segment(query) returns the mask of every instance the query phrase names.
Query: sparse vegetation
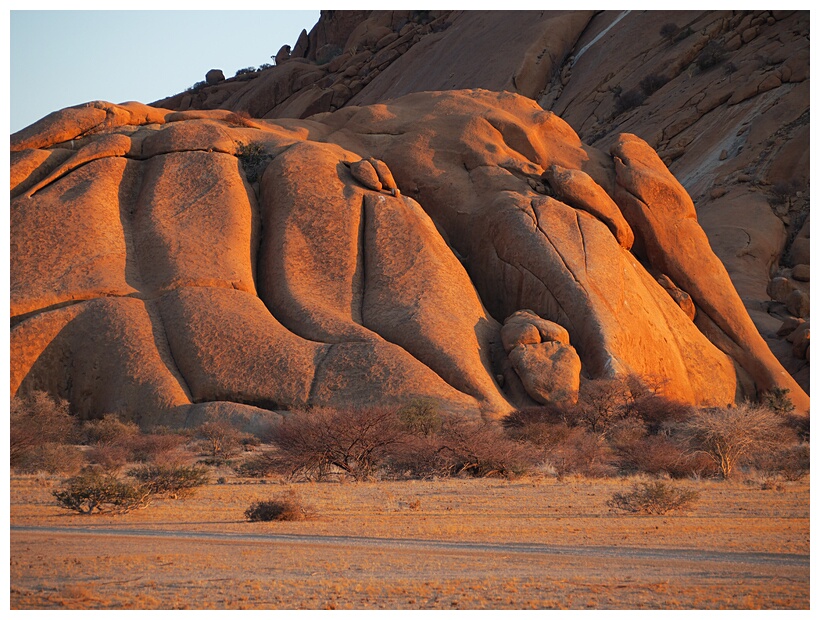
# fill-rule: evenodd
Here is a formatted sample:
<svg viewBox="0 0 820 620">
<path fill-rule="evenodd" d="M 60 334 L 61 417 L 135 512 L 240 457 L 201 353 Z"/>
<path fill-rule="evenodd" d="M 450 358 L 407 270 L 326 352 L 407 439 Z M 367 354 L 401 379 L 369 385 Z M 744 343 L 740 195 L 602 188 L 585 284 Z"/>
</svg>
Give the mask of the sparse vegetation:
<svg viewBox="0 0 820 620">
<path fill-rule="evenodd" d="M 248 181 L 252 183 L 257 181 L 260 175 L 264 170 L 271 157 L 266 151 L 263 145 L 256 143 L 246 144 L 239 141 L 235 155 L 241 163 Z"/>
<path fill-rule="evenodd" d="M 661 28 L 659 32 L 660 36 L 671 41 L 673 40 L 680 31 L 680 27 L 675 24 L 670 22 L 664 24 Z"/>
<path fill-rule="evenodd" d="M 779 181 L 773 184 L 770 191 L 770 201 L 772 205 L 782 205 L 791 202 L 800 189 L 800 184 L 798 180 L 793 179 L 788 181 Z"/>
<path fill-rule="evenodd" d="M 53 473 L 74 473 L 79 469 L 83 457 L 74 446 L 70 445 L 76 438 L 76 422 L 69 412 L 68 401 L 52 399 L 48 394 L 38 391 L 26 396 L 12 399 L 10 408 L 9 435 L 10 466 L 20 471 L 31 472 L 42 471 Z"/>
<path fill-rule="evenodd" d="M 664 515 L 673 511 L 684 510 L 693 505 L 699 498 L 699 493 L 695 491 L 676 488 L 664 481 L 659 480 L 636 485 L 626 492 L 616 492 L 608 503 L 612 507 L 626 512 L 655 515 Z"/>
<path fill-rule="evenodd" d="M 695 63 L 702 72 L 721 63 L 726 58 L 726 50 L 722 43 L 713 39 L 708 42 L 700 52 L 696 58 Z"/>
<path fill-rule="evenodd" d="M 118 479 L 115 475 L 92 468 L 88 468 L 78 475 L 67 480 L 61 488 L 52 493 L 61 507 L 83 514 L 108 513 L 121 514 L 146 507 L 151 503 L 152 493 L 148 488 L 140 484 L 132 483 Z"/>
<path fill-rule="evenodd" d="M 143 465 L 128 472 L 128 476 L 136 480 L 153 495 L 174 499 L 178 499 L 190 496 L 195 489 L 208 483 L 208 469 L 200 466 Z"/>
<path fill-rule="evenodd" d="M 239 76 L 248 74 L 252 74 L 256 72 L 255 68 L 251 66 L 243 68 L 237 70 L 235 74 L 235 77 L 239 77 Z"/>
<path fill-rule="evenodd" d="M 649 96 L 660 89 L 662 87 L 670 80 L 665 76 L 657 73 L 653 73 L 646 76 L 640 81 L 639 86 L 644 95 Z"/>
<path fill-rule="evenodd" d="M 614 116 L 617 116 L 637 107 L 643 104 L 646 99 L 646 95 L 638 89 L 632 89 L 622 93 L 615 94 Z"/>
<path fill-rule="evenodd" d="M 254 502 L 245 512 L 246 519 L 253 522 L 266 521 L 301 521 L 312 517 L 312 510 L 306 507 L 298 495 L 294 490 L 290 490 L 287 494 L 278 499 Z"/>
<path fill-rule="evenodd" d="M 783 443 L 784 427 L 782 418 L 766 407 L 745 403 L 736 407 L 726 408 L 712 408 L 696 410 L 685 426 L 693 451 L 708 456 L 718 466 L 720 474 L 724 479 L 729 478 L 738 466 L 752 454 L 770 453 Z"/>
</svg>

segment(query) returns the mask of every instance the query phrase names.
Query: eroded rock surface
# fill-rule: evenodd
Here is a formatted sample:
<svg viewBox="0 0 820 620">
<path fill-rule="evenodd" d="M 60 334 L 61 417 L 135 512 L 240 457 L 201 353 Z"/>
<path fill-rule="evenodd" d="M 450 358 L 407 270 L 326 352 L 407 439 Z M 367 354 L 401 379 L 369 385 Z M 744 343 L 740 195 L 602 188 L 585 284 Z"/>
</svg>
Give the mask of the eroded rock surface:
<svg viewBox="0 0 820 620">
<path fill-rule="evenodd" d="M 315 28 L 300 35 L 287 62 L 157 101 L 157 106 L 183 110 L 224 108 L 262 118 L 302 118 L 347 107 L 382 103 L 415 92 L 481 88 L 522 94 L 562 117 L 587 143 L 607 152 L 623 132 L 639 136 L 655 151 L 693 199 L 699 222 L 761 335 L 806 391 L 809 387 L 807 365 L 793 366 L 790 349 L 773 328 L 792 312 L 776 297 L 774 305 L 766 292 L 771 278 L 786 277 L 791 288 L 809 293 L 806 283 L 809 248 L 807 220 L 809 199 L 809 12 L 752 10 L 624 11 L 541 10 L 537 11 L 323 11 Z M 586 181 L 578 167 L 559 165 L 584 182 L 551 188 L 548 179 L 525 178 L 532 188 L 602 219 L 622 245 L 629 248 L 632 232 L 594 186 L 599 185 L 611 199 L 611 178 Z"/>
<path fill-rule="evenodd" d="M 57 114 L 12 138 L 12 147 L 31 156 L 12 158 L 12 177 L 23 190 L 11 202 L 12 393 L 43 388 L 68 399 L 83 417 L 114 412 L 152 421 L 196 403 L 234 402 L 271 410 L 318 405 L 397 404 L 424 396 L 453 411 L 498 418 L 517 406 L 573 398 L 580 377 L 664 376 L 667 396 L 691 403 L 725 405 L 777 386 L 790 389 L 798 408 L 805 410 L 809 400 L 768 351 L 744 309 L 700 228 L 690 201 L 648 145 L 633 136 L 623 135 L 614 156 L 583 144 L 568 124 L 530 100 L 510 93 L 470 90 L 413 94 L 384 104 L 348 108 L 304 120 L 262 121 L 214 111 L 198 113 L 99 103 Z M 695 323 L 640 261 L 647 260 L 699 306 Z M 532 188 L 548 170 L 561 190 L 551 197 Z M 526 307 L 532 311 L 510 319 L 503 332 L 499 321 Z M 672 240 L 657 233 L 666 227 L 682 233 Z M 368 177 L 353 173 L 355 164 L 366 165 Z M 690 263 L 682 258 L 684 249 L 698 258 Z"/>
</svg>

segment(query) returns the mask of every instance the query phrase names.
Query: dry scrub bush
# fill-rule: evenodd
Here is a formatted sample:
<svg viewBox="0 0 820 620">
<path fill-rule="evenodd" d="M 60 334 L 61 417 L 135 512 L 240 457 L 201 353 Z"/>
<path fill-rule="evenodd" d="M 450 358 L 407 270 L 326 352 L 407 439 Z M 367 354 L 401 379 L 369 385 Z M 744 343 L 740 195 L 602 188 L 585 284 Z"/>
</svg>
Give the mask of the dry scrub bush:
<svg viewBox="0 0 820 620">
<path fill-rule="evenodd" d="M 290 490 L 286 495 L 277 499 L 264 501 L 259 501 L 252 504 L 244 513 L 247 520 L 254 522 L 265 521 L 300 521 L 312 518 L 313 514 L 313 510 L 305 506 L 297 494 L 294 490 Z"/>
<path fill-rule="evenodd" d="M 280 451 L 282 467 L 292 476 L 301 475 L 308 479 L 321 480 L 335 471 L 341 471 L 359 480 L 373 476 L 378 468 L 383 466 L 394 447 L 402 441 L 403 433 L 397 414 L 394 410 L 377 408 L 347 409 L 316 408 L 308 411 L 295 412 L 286 417 L 272 432 L 272 441 Z"/>
<path fill-rule="evenodd" d="M 676 510 L 682 510 L 690 507 L 699 497 L 699 493 L 691 490 L 678 489 L 662 481 L 637 484 L 627 492 L 616 492 L 607 504 L 611 507 L 627 512 L 644 514 L 663 515 Z"/>
<path fill-rule="evenodd" d="M 83 442 L 91 447 L 87 454 L 88 461 L 112 472 L 119 470 L 130 462 L 170 462 L 176 459 L 175 453 L 187 441 L 182 435 L 159 428 L 157 433 L 143 433 L 135 423 L 128 421 L 121 421 L 115 414 L 108 414 L 102 418 L 85 422 L 82 428 Z"/>
<path fill-rule="evenodd" d="M 625 473 L 639 471 L 684 476 L 703 472 L 705 459 L 687 454 L 688 445 L 682 442 L 675 428 L 692 415 L 692 408 L 654 394 L 661 384 L 649 386 L 633 375 L 617 379 L 593 380 L 583 383 L 577 405 L 560 406 L 554 404 L 515 411 L 501 422 L 511 440 L 533 444 L 543 449 L 543 457 L 559 476 L 573 473 L 596 477 L 612 475 L 619 470 Z"/>
<path fill-rule="evenodd" d="M 137 509 L 145 508 L 150 504 L 152 497 L 151 491 L 143 485 L 122 481 L 112 474 L 93 469 L 86 469 L 77 476 L 69 479 L 64 483 L 62 488 L 52 492 L 58 503 L 63 508 L 84 514 L 103 513 L 112 513 L 121 514 Z"/>
<path fill-rule="evenodd" d="M 192 466 L 143 465 L 128 472 L 128 476 L 136 480 L 153 495 L 175 499 L 185 498 L 193 494 L 195 488 L 208 484 L 208 470 L 202 467 Z"/>
<path fill-rule="evenodd" d="M 262 478 L 281 473 L 287 470 L 288 465 L 286 461 L 278 451 L 265 451 L 254 454 L 240 463 L 231 466 L 238 476 L 250 478 Z"/>
<path fill-rule="evenodd" d="M 413 435 L 428 436 L 434 435 L 441 431 L 443 424 L 443 419 L 436 406 L 433 402 L 423 399 L 413 401 L 398 411 L 398 418 L 404 430 Z"/>
<path fill-rule="evenodd" d="M 785 438 L 783 418 L 766 407 L 747 403 L 730 408 L 713 408 L 697 410 L 685 426 L 693 451 L 707 456 L 715 462 L 722 477 L 726 479 L 753 454 L 770 454 L 781 447 Z"/>
<path fill-rule="evenodd" d="M 249 441 L 251 436 L 238 430 L 225 420 L 208 421 L 196 428 L 195 436 L 202 441 L 201 448 L 205 455 L 209 457 L 204 463 L 208 464 L 221 464 L 241 450 L 245 442 Z"/>
<path fill-rule="evenodd" d="M 436 450 L 437 460 L 447 475 L 457 475 L 466 474 L 479 477 L 498 476 L 511 477 L 525 473 L 534 465 L 536 452 L 526 446 L 505 437 L 503 431 L 498 425 L 481 420 L 470 420 L 451 416 L 444 421 L 441 432 L 436 438 Z"/>
<path fill-rule="evenodd" d="M 15 397 L 10 404 L 9 436 L 10 466 L 19 471 L 29 472 L 44 471 L 52 473 L 77 471 L 82 461 L 82 457 L 78 450 L 72 446 L 67 445 L 76 439 L 76 420 L 70 415 L 68 402 L 64 400 L 54 400 L 47 393 L 37 391 L 25 397 Z"/>
</svg>

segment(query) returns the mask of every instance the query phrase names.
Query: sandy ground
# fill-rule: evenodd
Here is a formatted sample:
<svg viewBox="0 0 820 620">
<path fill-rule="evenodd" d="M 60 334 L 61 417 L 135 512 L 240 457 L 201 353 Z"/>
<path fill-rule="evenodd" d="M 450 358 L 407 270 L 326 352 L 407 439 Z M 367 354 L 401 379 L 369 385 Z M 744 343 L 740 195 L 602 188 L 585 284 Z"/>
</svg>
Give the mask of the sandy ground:
<svg viewBox="0 0 820 620">
<path fill-rule="evenodd" d="M 606 505 L 613 492 L 631 487 L 635 480 L 464 480 L 338 484 L 244 484 L 236 480 L 206 486 L 193 498 L 181 501 L 163 500 L 142 511 L 120 516 L 80 516 L 61 510 L 49 495 L 58 479 L 13 476 L 11 486 L 11 609 L 72 608 L 170 608 L 361 609 L 698 608 L 809 608 L 809 480 L 772 487 L 756 481 L 674 481 L 674 485 L 698 490 L 702 497 L 688 513 L 661 516 L 623 515 Z M 292 487 L 315 510 L 316 519 L 302 522 L 248 523 L 242 516 L 250 502 L 279 496 Z"/>
</svg>

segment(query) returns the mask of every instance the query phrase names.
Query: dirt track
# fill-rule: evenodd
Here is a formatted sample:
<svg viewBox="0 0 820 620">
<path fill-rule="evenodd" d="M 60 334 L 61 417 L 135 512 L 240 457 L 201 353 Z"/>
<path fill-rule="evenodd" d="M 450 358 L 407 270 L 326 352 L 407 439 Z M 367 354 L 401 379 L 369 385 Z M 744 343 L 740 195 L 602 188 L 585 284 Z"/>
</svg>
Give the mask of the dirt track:
<svg viewBox="0 0 820 620">
<path fill-rule="evenodd" d="M 512 553 L 569 556 L 588 558 L 627 559 L 650 559 L 666 561 L 711 562 L 739 565 L 743 564 L 809 567 L 810 555 L 767 553 L 745 553 L 674 549 L 626 547 L 605 547 L 553 546 L 537 544 L 497 544 L 410 539 L 339 536 L 304 536 L 289 534 L 245 534 L 176 530 L 165 531 L 125 528 L 96 528 L 11 526 L 11 532 L 33 532 L 51 535 L 166 538 L 244 543 L 280 543 L 304 545 L 326 545 L 350 547 L 362 547 L 408 551 L 464 551 L 476 553 Z"/>
</svg>

